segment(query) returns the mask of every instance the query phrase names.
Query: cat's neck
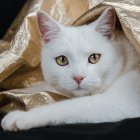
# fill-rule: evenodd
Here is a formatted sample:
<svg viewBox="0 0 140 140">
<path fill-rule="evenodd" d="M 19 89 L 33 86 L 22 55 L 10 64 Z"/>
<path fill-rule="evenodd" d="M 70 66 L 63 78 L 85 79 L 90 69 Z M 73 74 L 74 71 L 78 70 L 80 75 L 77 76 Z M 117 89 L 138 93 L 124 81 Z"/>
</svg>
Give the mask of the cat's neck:
<svg viewBox="0 0 140 140">
<path fill-rule="evenodd" d="M 117 34 L 113 40 L 112 39 L 112 44 L 116 50 L 115 49 L 116 53 L 116 56 L 113 57 L 116 57 L 114 64 L 115 63 L 113 70 L 114 70 L 113 73 L 108 75 L 108 81 L 106 81 L 106 83 L 107 87 L 111 85 L 113 85 L 111 84 L 121 76 L 126 73 L 132 70 L 138 71 L 139 70 L 139 66 L 140 58 L 138 54 L 134 48 L 129 42 L 123 33 L 117 33 Z M 118 75 L 117 77 L 115 76 Z"/>
<path fill-rule="evenodd" d="M 117 33 L 116 38 L 115 36 L 115 41 L 113 42 L 117 50 L 121 55 L 119 56 L 121 56 L 120 61 L 123 61 L 123 71 L 124 73 L 131 70 L 138 70 L 140 59 L 139 55 L 138 54 L 134 48 L 131 44 L 127 39 L 123 33 Z"/>
</svg>

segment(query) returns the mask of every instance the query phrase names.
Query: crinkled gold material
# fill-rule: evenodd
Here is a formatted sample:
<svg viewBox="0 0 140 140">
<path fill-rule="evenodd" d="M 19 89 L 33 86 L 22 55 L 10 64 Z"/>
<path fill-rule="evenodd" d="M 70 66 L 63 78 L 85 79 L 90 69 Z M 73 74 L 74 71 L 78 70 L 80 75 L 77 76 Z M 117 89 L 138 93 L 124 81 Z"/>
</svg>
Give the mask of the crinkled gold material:
<svg viewBox="0 0 140 140">
<path fill-rule="evenodd" d="M 8 49 L 9 49 L 10 43 L 10 42 L 2 40 L 0 40 L 0 54 L 1 54 Z"/>
<path fill-rule="evenodd" d="M 122 30 L 125 34 L 128 39 L 133 45 L 140 54 L 140 0 L 135 0 L 130 1 L 126 0 L 28 0 L 19 14 L 7 32 L 4 37 L 0 42 L 0 86 L 1 90 L 7 90 L 17 88 L 22 88 L 29 87 L 32 85 L 38 84 L 42 82 L 43 78 L 40 67 L 40 49 L 41 45 L 36 22 L 36 14 L 39 9 L 46 11 L 54 18 L 61 23 L 67 25 L 73 25 L 75 26 L 80 25 L 87 24 L 95 20 L 103 11 L 103 10 L 109 6 L 113 6 L 115 8 L 117 15 L 117 28 Z M 53 93 L 50 91 L 45 92 L 33 93 L 32 94 L 19 92 L 19 93 L 12 91 L 4 91 L 0 93 L 0 112 L 7 112 L 14 109 L 18 109 L 27 110 L 39 105 L 51 103 L 55 101 L 59 101 L 61 99 L 67 99 L 69 98 L 57 93 Z"/>
<path fill-rule="evenodd" d="M 28 93 L 24 94 L 19 92 L 20 93 L 16 92 L 12 92 L 12 91 L 10 92 L 2 92 L 0 95 L 0 113 L 6 113 L 13 110 L 22 110 L 26 111 L 34 107 L 35 107 L 45 104 L 50 104 L 55 102 L 58 101 L 69 99 L 69 98 L 60 94 L 52 93 L 54 92 L 48 92 L 50 91 L 36 93 L 32 94 Z"/>
</svg>

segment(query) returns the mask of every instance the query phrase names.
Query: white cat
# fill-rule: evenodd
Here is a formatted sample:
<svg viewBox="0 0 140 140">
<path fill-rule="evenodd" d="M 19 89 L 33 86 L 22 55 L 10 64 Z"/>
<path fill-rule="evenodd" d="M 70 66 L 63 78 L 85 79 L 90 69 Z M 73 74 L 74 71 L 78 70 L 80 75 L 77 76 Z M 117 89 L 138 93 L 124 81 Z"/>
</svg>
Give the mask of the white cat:
<svg viewBox="0 0 140 140">
<path fill-rule="evenodd" d="M 69 96 L 80 97 L 51 104 L 32 109 L 26 112 L 20 111 L 14 111 L 5 116 L 1 124 L 3 129 L 11 131 L 22 130 L 26 130 L 31 128 L 52 125 L 78 123 L 87 123 L 110 122 L 118 121 L 127 118 L 140 117 L 140 75 L 138 69 L 139 56 L 125 37 L 124 35 L 118 36 L 115 32 L 115 12 L 113 8 L 107 8 L 99 18 L 94 22 L 90 24 L 77 27 L 67 27 L 59 24 L 46 14 L 40 11 L 37 16 L 39 28 L 42 40 L 42 53 L 41 64 L 44 76 L 50 85 L 60 92 Z"/>
</svg>

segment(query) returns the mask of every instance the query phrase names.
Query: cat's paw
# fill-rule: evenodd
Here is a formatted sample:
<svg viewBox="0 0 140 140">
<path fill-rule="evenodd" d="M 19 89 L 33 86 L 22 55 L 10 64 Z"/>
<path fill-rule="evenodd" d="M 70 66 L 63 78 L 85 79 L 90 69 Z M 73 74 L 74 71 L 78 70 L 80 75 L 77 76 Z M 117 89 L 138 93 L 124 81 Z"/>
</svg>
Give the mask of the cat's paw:
<svg viewBox="0 0 140 140">
<path fill-rule="evenodd" d="M 1 124 L 2 128 L 6 131 L 15 131 L 22 130 L 26 130 L 30 128 L 31 128 L 29 117 L 27 116 L 27 112 L 19 111 L 16 111 L 12 112 L 6 115 L 2 120 Z"/>
</svg>

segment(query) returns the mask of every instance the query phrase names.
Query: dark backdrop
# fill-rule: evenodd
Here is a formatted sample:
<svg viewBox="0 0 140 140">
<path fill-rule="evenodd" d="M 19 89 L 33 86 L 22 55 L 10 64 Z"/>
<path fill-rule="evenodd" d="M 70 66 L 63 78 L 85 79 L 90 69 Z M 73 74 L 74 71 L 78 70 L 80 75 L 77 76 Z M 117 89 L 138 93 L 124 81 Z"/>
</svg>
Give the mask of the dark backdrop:
<svg viewBox="0 0 140 140">
<path fill-rule="evenodd" d="M 27 0 L 0 0 L 0 39 L 2 38 L 10 25 L 14 19 L 17 15 L 19 11 L 22 7 L 26 1 Z"/>
</svg>

